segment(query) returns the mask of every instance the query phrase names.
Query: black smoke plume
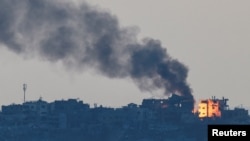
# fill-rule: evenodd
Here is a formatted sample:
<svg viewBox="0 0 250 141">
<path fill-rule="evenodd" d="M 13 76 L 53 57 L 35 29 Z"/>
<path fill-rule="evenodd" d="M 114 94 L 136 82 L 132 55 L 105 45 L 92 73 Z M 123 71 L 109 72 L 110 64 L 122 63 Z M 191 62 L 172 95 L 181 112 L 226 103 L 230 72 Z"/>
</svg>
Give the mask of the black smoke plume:
<svg viewBox="0 0 250 141">
<path fill-rule="evenodd" d="M 121 27 L 116 17 L 108 12 L 92 6 L 84 2 L 79 5 L 75 5 L 69 2 L 64 2 L 57 0 L 0 0 L 0 43 L 5 46 L 10 50 L 22 55 L 39 56 L 43 59 L 53 62 L 61 61 L 68 67 L 76 69 L 93 68 L 98 72 L 110 78 L 120 78 L 131 77 L 142 90 L 150 90 L 164 89 L 166 95 L 178 92 L 185 100 L 189 100 L 193 106 L 194 101 L 191 90 L 186 81 L 188 71 L 187 67 L 175 59 L 168 55 L 166 49 L 162 47 L 160 41 L 154 39 L 148 38 L 138 41 L 136 35 L 135 28 L 129 27 Z"/>
</svg>

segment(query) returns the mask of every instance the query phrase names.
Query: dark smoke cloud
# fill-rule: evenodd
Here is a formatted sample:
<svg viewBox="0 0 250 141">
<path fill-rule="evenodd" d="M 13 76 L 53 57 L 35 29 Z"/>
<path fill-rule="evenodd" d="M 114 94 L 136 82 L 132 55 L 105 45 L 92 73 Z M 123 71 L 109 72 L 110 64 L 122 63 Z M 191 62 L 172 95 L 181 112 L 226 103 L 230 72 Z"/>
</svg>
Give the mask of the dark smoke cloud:
<svg viewBox="0 0 250 141">
<path fill-rule="evenodd" d="M 127 27 L 120 27 L 118 20 L 115 16 L 105 11 L 93 7 L 86 3 L 82 3 L 80 7 L 66 2 L 47 0 L 0 0 L 0 42 L 10 50 L 23 55 L 28 55 L 39 56 L 43 59 L 53 62 L 61 61 L 65 63 L 65 66 L 76 69 L 93 68 L 100 73 L 111 78 L 120 78 L 131 77 L 142 90 L 151 90 L 164 89 L 166 94 L 177 92 L 184 98 L 191 101 L 192 105 L 194 101 L 191 90 L 186 81 L 188 71 L 187 67 L 177 60 L 170 57 L 162 46 L 160 41 L 148 38 L 138 42 L 133 28 Z"/>
</svg>

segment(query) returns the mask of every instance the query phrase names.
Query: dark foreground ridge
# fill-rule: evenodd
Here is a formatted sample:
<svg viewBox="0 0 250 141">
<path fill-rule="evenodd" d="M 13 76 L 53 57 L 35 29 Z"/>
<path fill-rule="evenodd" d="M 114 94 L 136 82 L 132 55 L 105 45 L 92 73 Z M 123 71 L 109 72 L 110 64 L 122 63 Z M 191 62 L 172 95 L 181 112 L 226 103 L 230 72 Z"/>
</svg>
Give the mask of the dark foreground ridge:
<svg viewBox="0 0 250 141">
<path fill-rule="evenodd" d="M 3 141 L 207 141 L 207 124 L 250 124 L 248 112 L 245 108 L 237 108 L 230 110 L 226 104 L 226 99 L 215 99 L 200 101 L 198 112 L 188 110 L 190 109 L 185 107 L 186 100 L 181 99 L 183 98 L 174 94 L 168 99 L 144 99 L 140 105 L 131 103 L 121 108 L 112 108 L 100 106 L 96 106 L 92 108 L 87 104 L 77 99 L 59 100 L 49 103 L 41 99 L 34 101 L 25 102 L 22 104 L 14 104 L 6 106 L 2 106 L 2 110 L 0 114 L 0 140 Z M 215 107 L 210 108 L 209 105 L 211 101 Z"/>
</svg>

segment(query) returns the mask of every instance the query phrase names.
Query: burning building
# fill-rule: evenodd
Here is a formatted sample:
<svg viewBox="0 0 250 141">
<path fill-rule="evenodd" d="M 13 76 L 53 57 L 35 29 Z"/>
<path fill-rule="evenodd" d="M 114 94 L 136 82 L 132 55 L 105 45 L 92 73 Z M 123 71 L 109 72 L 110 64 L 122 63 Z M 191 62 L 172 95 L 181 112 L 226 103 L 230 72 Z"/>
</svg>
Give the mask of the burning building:
<svg viewBox="0 0 250 141">
<path fill-rule="evenodd" d="M 198 105 L 198 115 L 200 118 L 204 118 L 209 117 L 209 118 L 214 117 L 220 117 L 222 116 L 224 111 L 229 110 L 229 106 L 227 104 L 228 99 L 224 98 L 224 97 L 221 99 L 214 98 L 216 97 L 214 96 L 213 95 L 211 99 L 201 100 L 200 101 Z"/>
<path fill-rule="evenodd" d="M 200 119 L 218 119 L 221 121 L 219 122 L 228 123 L 245 123 L 246 121 L 249 122 L 249 117 L 248 110 L 244 108 L 240 107 L 236 107 L 233 109 L 229 109 L 229 107 L 227 103 L 228 99 L 223 97 L 221 98 L 223 99 L 218 99 L 214 96 L 210 99 L 200 100 L 198 107 L 195 113 L 197 114 Z"/>
<path fill-rule="evenodd" d="M 200 118 L 209 117 L 221 117 L 221 113 L 220 108 L 219 101 L 211 99 L 206 99 L 208 100 L 201 100 L 198 107 L 198 115 Z"/>
<path fill-rule="evenodd" d="M 116 140 L 125 141 L 140 139 L 150 138 L 149 141 L 160 140 L 158 137 L 175 140 L 179 136 L 181 141 L 191 137 L 190 141 L 206 141 L 207 129 L 205 125 L 208 123 L 228 123 L 233 124 L 237 123 L 249 124 L 250 120 L 247 109 L 241 108 L 236 108 L 232 110 L 229 109 L 225 98 L 219 99 L 212 97 L 212 99 L 201 100 L 198 107 L 196 114 L 189 112 L 189 108 L 186 107 L 189 102 L 180 96 L 174 94 L 167 99 L 143 99 L 142 103 L 138 105 L 131 103 L 121 108 L 113 108 L 100 106 L 91 108 L 88 104 L 77 100 L 79 99 L 58 100 L 49 103 L 40 99 L 38 101 L 26 102 L 22 104 L 2 106 L 2 111 L 0 111 L 0 140 L 5 140 L 9 139 L 16 141 L 14 137 L 18 137 L 22 140 L 27 140 L 26 137 L 30 136 L 37 141 L 41 141 L 45 139 L 53 141 L 67 141 L 68 138 L 75 141 L 89 140 L 94 141 L 107 141 L 112 141 Z M 41 113 L 46 111 L 46 113 Z"/>
</svg>

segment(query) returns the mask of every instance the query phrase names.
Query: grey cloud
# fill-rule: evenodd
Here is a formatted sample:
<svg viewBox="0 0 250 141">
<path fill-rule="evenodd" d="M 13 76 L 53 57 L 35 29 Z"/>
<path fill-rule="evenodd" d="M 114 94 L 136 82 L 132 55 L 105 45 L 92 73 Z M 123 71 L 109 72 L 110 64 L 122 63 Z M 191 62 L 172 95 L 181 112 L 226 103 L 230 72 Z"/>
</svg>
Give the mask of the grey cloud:
<svg viewBox="0 0 250 141">
<path fill-rule="evenodd" d="M 136 33 L 133 32 L 134 29 L 129 27 L 121 27 L 117 18 L 113 15 L 109 13 L 93 7 L 86 3 L 82 3 L 82 5 L 78 7 L 65 2 L 61 2 L 46 0 L 0 0 L 0 42 L 6 46 L 10 50 L 20 54 L 37 54 L 42 58 L 48 61 L 54 62 L 59 61 L 65 62 L 65 67 L 74 66 L 75 69 L 89 68 L 93 68 L 98 72 L 110 78 L 123 78 L 128 77 L 132 78 L 141 89 L 164 89 L 166 94 L 178 92 L 186 99 L 191 100 L 191 109 L 194 101 L 191 89 L 186 81 L 188 75 L 188 71 L 187 67 L 177 60 L 172 58 L 158 40 L 147 38 L 140 42 L 136 38 Z M 151 83 L 145 83 L 149 81 Z"/>
</svg>

